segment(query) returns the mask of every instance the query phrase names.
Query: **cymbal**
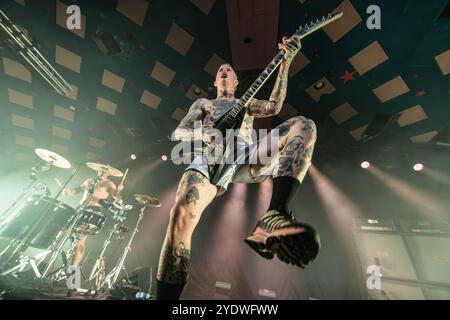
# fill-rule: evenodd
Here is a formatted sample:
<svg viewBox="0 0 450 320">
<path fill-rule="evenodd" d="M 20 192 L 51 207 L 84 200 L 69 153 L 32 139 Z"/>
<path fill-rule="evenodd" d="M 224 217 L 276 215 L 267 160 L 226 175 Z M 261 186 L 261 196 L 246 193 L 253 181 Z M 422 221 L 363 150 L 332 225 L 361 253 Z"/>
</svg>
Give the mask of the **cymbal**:
<svg viewBox="0 0 450 320">
<path fill-rule="evenodd" d="M 35 154 L 44 161 L 56 167 L 62 168 L 65 169 L 72 167 L 71 166 L 70 162 L 60 155 L 52 151 L 44 149 L 38 148 L 36 149 L 35 150 Z"/>
<path fill-rule="evenodd" d="M 133 197 L 138 203 L 144 206 L 151 207 L 161 207 L 161 202 L 157 199 L 144 194 L 134 194 Z"/>
<path fill-rule="evenodd" d="M 87 162 L 86 165 L 87 166 L 95 171 L 102 173 L 106 173 L 110 176 L 118 177 L 122 177 L 123 175 L 123 173 L 119 170 L 115 168 L 108 165 L 97 163 L 91 162 Z"/>
</svg>

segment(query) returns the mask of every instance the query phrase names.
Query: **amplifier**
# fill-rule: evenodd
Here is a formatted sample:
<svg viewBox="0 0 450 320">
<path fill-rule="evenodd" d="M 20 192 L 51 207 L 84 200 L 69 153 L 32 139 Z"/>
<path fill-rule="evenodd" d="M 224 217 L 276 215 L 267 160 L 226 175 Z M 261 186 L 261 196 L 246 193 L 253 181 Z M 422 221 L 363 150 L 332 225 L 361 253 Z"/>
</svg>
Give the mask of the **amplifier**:
<svg viewBox="0 0 450 320">
<path fill-rule="evenodd" d="M 389 232 L 396 232 L 397 230 L 393 220 L 387 219 L 354 219 L 353 222 L 353 228 L 359 231 L 368 231 Z"/>
<path fill-rule="evenodd" d="M 441 234 L 446 235 L 450 234 L 450 225 L 448 221 L 434 220 L 430 221 L 414 220 L 401 220 L 400 222 L 403 232 L 409 233 L 428 234 L 435 234 L 433 235 Z"/>
</svg>

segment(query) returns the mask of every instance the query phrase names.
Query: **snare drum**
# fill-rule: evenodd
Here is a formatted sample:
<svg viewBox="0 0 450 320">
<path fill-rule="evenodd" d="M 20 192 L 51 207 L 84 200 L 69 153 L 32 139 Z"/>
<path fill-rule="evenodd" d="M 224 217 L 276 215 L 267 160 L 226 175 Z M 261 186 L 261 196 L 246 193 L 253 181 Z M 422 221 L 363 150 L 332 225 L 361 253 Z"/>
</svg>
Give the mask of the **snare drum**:
<svg viewBox="0 0 450 320">
<path fill-rule="evenodd" d="M 87 235 L 95 235 L 100 231 L 104 224 L 106 219 L 105 215 L 101 212 L 99 208 L 87 207 L 84 211 L 76 229 L 76 232 Z"/>
</svg>

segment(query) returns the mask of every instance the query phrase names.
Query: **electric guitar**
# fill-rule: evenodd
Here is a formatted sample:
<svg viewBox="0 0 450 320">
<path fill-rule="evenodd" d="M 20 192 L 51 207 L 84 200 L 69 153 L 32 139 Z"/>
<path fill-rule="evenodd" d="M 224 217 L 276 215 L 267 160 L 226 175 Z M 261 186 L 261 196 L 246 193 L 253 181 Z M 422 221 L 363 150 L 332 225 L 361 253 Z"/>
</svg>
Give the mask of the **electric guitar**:
<svg viewBox="0 0 450 320">
<path fill-rule="evenodd" d="M 226 137 L 226 130 L 231 129 L 237 129 L 241 127 L 244 116 L 246 106 L 281 63 L 284 56 L 284 51 L 280 50 L 240 99 L 238 103 L 225 114 L 215 123 L 214 128 L 218 130 L 222 133 L 222 137 Z M 322 28 L 332 22 L 342 17 L 344 13 L 330 13 L 329 15 L 316 20 L 299 27 L 292 36 L 299 36 L 301 39 L 314 32 Z M 211 176 L 212 183 L 217 183 L 224 172 L 233 166 L 225 163 L 225 160 L 233 150 L 229 147 L 232 141 L 229 139 L 225 140 L 225 146 L 221 156 L 218 157 L 216 163 L 212 169 Z"/>
</svg>

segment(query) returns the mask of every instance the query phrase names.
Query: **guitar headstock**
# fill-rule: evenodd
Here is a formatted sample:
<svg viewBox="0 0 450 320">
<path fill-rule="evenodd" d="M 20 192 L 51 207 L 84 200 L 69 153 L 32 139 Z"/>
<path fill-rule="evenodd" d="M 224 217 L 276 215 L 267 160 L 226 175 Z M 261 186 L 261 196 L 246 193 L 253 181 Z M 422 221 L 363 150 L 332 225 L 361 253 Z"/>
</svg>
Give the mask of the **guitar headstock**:
<svg viewBox="0 0 450 320">
<path fill-rule="evenodd" d="M 316 19 L 316 21 L 312 21 L 308 24 L 307 22 L 304 26 L 299 27 L 294 34 L 295 35 L 304 36 L 311 33 L 340 18 L 344 15 L 341 11 L 340 13 L 331 13 L 319 19 Z"/>
</svg>

